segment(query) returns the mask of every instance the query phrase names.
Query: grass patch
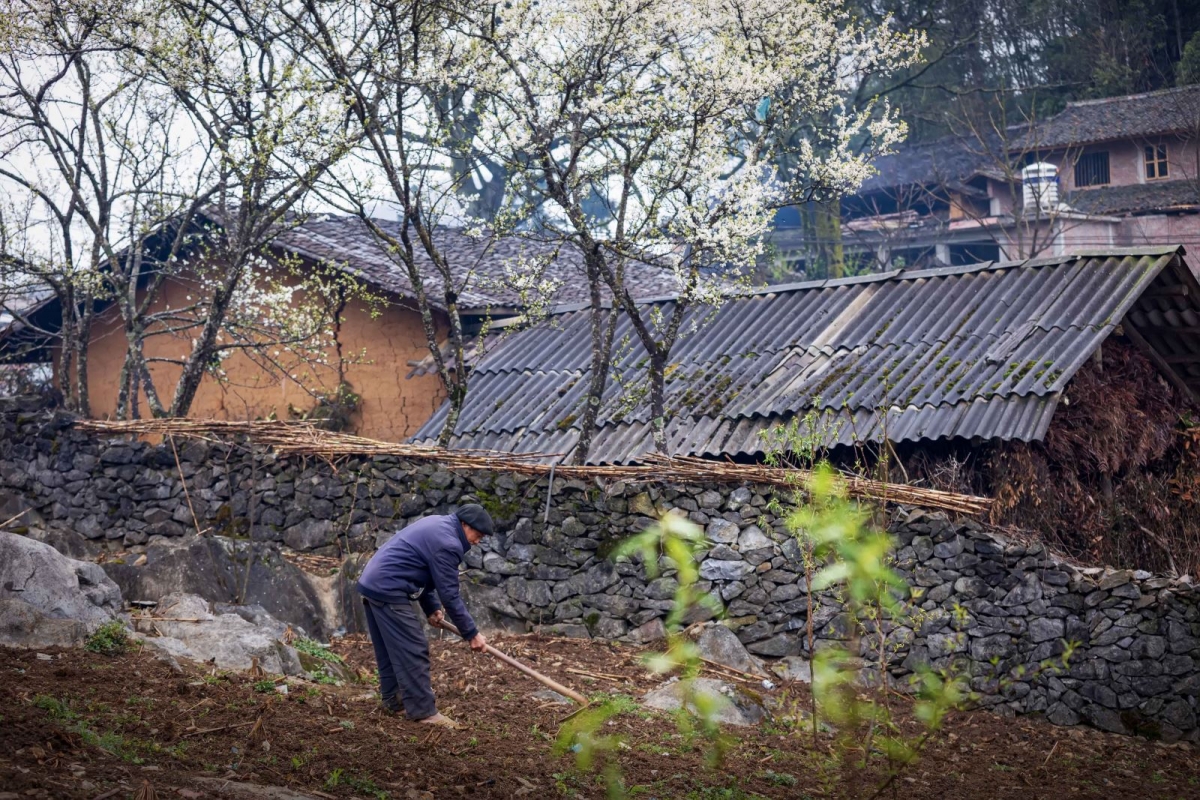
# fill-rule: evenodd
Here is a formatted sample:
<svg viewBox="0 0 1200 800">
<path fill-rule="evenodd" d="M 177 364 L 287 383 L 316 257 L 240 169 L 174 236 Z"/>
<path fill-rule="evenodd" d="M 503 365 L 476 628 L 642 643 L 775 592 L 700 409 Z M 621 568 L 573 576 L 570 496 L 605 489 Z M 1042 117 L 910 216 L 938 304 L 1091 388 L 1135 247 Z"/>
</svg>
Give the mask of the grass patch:
<svg viewBox="0 0 1200 800">
<path fill-rule="evenodd" d="M 327 662 L 333 663 L 344 666 L 345 662 L 343 658 L 332 651 L 327 647 L 314 640 L 307 638 L 299 638 L 292 642 L 292 645 L 297 651 Z"/>
<path fill-rule="evenodd" d="M 123 653 L 128 649 L 130 640 L 127 631 L 122 622 L 114 620 L 101 626 L 87 639 L 85 647 L 89 651 L 107 655 L 117 655 Z"/>
<path fill-rule="evenodd" d="M 324 789 L 335 789 L 342 785 L 358 792 L 371 796 L 379 800 L 389 800 L 390 795 L 387 791 L 380 789 L 370 777 L 348 772 L 341 768 L 335 768 L 327 777 L 324 783 Z"/>
<path fill-rule="evenodd" d="M 39 695 L 34 698 L 33 705 L 44 710 L 65 729 L 78 735 L 85 744 L 96 747 L 133 764 L 143 764 L 144 760 L 139 753 L 149 750 L 158 751 L 157 746 L 114 732 L 99 732 L 93 729 L 90 724 L 71 708 L 69 703 L 49 695 Z"/>
</svg>

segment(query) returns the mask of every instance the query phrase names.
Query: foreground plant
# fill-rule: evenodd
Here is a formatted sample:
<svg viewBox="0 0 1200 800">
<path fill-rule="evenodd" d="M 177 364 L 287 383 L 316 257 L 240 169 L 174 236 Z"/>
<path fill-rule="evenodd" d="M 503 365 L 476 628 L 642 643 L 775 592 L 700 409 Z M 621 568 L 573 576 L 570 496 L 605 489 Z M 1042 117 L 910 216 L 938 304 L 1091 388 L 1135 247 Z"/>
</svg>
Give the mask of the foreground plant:
<svg viewBox="0 0 1200 800">
<path fill-rule="evenodd" d="M 869 681 L 858 649 L 862 635 L 868 633 L 884 643 L 888 627 L 906 619 L 909 612 L 904 600 L 909 590 L 904 578 L 889 565 L 895 543 L 889 534 L 870 525 L 867 511 L 847 499 L 835 471 L 825 463 L 814 470 L 805 487 L 808 500 L 796 506 L 786 518 L 788 531 L 808 542 L 813 561 L 824 565 L 811 580 L 809 594 L 832 589 L 839 595 L 848 620 L 850 646 L 829 642 L 813 654 L 812 691 L 818 711 L 838 728 L 838 737 L 826 767 L 842 768 L 849 753 L 861 752 L 860 767 L 879 754 L 887 760 L 886 778 L 878 792 L 891 785 L 903 770 L 912 764 L 933 735 L 940 729 L 947 713 L 967 701 L 967 688 L 954 672 L 938 672 L 927 666 L 917 668 L 908 687 L 915 698 L 910 711 L 922 728 L 915 735 L 904 732 L 888 704 L 889 687 L 886 654 L 882 655 Z M 866 682 L 874 682 L 878 691 L 868 698 L 859 691 Z"/>
<path fill-rule="evenodd" d="M 716 612 L 721 611 L 720 604 L 710 595 L 698 591 L 699 572 L 696 554 L 704 545 L 703 532 L 698 526 L 674 513 L 667 513 L 646 531 L 625 541 L 613 553 L 614 558 L 641 555 L 648 578 L 654 579 L 661 573 L 660 557 L 676 570 L 677 587 L 673 607 L 665 622 L 667 637 L 665 651 L 646 655 L 645 665 L 658 674 L 678 674 L 681 709 L 674 717 L 681 733 L 687 740 L 699 733 L 708 743 L 706 758 L 710 766 L 719 766 L 729 745 L 715 720 L 728 699 L 697 688 L 696 678 L 703 663 L 695 644 L 683 633 L 683 622 L 692 609 L 706 607 Z M 609 797 L 625 797 L 625 792 L 621 770 L 615 755 L 621 748 L 620 737 L 601 735 L 600 730 L 615 716 L 628 710 L 628 698 L 613 697 L 576 716 L 560 729 L 555 752 L 575 751 L 578 768 L 586 772 L 601 766 Z"/>
</svg>

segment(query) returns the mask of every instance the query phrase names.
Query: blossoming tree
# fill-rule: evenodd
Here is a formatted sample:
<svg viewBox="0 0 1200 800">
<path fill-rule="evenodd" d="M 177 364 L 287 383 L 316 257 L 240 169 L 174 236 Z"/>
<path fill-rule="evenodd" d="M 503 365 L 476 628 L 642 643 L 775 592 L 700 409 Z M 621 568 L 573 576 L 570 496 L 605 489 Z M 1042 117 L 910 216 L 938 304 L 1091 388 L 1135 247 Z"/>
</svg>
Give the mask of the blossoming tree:
<svg viewBox="0 0 1200 800">
<path fill-rule="evenodd" d="M 915 60 L 921 37 L 882 25 L 865 28 L 841 0 L 554 0 L 514 0 L 502 7 L 489 5 L 455 16 L 437 61 L 445 84 L 471 87 L 480 115 L 478 146 L 507 171 L 508 189 L 499 217 L 528 235 L 562 242 L 584 253 L 592 300 L 592 355 L 588 399 L 581 415 L 576 460 L 585 460 L 607 387 L 617 314 L 627 315 L 646 358 L 650 425 L 656 450 L 668 451 L 665 381 L 676 342 L 701 328 L 707 311 L 721 303 L 758 256 L 776 208 L 822 192 L 848 191 L 869 175 L 871 157 L 900 139 L 904 127 L 885 103 L 850 99 L 867 75 L 894 70 Z M 676 273 L 679 295 L 668 305 L 639 306 L 625 279 L 626 266 L 636 262 L 665 266 Z M 779 135 L 803 123 L 803 135 Z M 791 167 L 785 176 L 775 167 L 785 158 Z"/>
</svg>

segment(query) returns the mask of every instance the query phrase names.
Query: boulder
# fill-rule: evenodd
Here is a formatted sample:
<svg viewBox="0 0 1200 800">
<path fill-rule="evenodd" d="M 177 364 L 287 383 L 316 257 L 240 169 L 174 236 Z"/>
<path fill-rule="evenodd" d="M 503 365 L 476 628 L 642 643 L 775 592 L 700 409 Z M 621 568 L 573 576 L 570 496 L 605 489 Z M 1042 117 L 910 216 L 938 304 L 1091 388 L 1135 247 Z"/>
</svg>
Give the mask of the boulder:
<svg viewBox="0 0 1200 800">
<path fill-rule="evenodd" d="M 758 661 L 751 656 L 737 636 L 726 625 L 716 624 L 707 624 L 703 629 L 696 641 L 697 648 L 700 656 L 708 660 L 742 672 L 765 676 L 766 672 L 761 667 Z"/>
<path fill-rule="evenodd" d="M 50 546 L 60 553 L 75 559 L 91 559 L 98 555 L 103 549 L 102 543 L 93 540 L 100 537 L 86 537 L 76 529 L 30 527 L 25 535 L 29 538 L 41 542 Z"/>
<path fill-rule="evenodd" d="M 47 544 L 9 532 L 0 532 L 0 602 L 4 603 L 0 618 L 0 643 L 16 647 L 76 646 L 83 643 L 89 634 L 105 623 L 115 618 L 122 608 L 121 592 L 97 564 L 68 558 Z"/>
<path fill-rule="evenodd" d="M 472 583 L 464 580 L 460 583 L 462 597 L 469 613 L 479 629 L 485 632 L 501 631 L 524 633 L 527 627 L 523 618 L 504 588 Z"/>
<path fill-rule="evenodd" d="M 808 659 L 798 656 L 786 656 L 771 665 L 771 670 L 783 681 L 793 681 L 805 683 L 811 683 L 812 677 L 811 663 Z"/>
<path fill-rule="evenodd" d="M 148 646 L 177 658 L 184 658 L 201 663 L 211 663 L 220 669 L 247 670 L 256 664 L 269 674 L 307 675 L 295 649 L 283 643 L 281 637 L 287 626 L 260 609 L 251 610 L 247 615 L 259 620 L 255 623 L 238 613 L 212 613 L 206 600 L 199 596 L 181 593 L 172 593 L 162 598 L 157 606 L 153 628 L 160 636 L 149 636 L 138 630 L 139 636 Z"/>
<path fill-rule="evenodd" d="M 56 647 L 68 648 L 82 646 L 89 635 L 88 625 L 78 620 L 51 617 L 29 604 L 11 597 L 0 598 L 0 646 L 28 649 L 40 649 Z"/>
<path fill-rule="evenodd" d="M 715 679 L 697 678 L 690 682 L 692 697 L 703 696 L 716 705 L 712 716 L 717 723 L 746 727 L 755 725 L 765 717 L 765 711 L 761 705 L 729 684 Z M 643 696 L 642 704 L 649 708 L 667 711 L 678 711 L 684 704 L 686 682 L 673 679 Z M 687 705 L 689 712 L 698 713 L 696 703 L 689 698 Z"/>
<path fill-rule="evenodd" d="M 327 576 L 310 575 L 283 558 L 278 544 L 237 540 L 217 536 L 191 537 L 178 541 L 158 542 L 148 546 L 144 565 L 108 561 L 102 567 L 128 600 L 158 601 L 166 595 L 177 592 L 197 595 L 210 602 L 238 602 L 259 605 L 276 619 L 323 640 L 345 625 L 345 604 L 356 599 L 340 595 L 351 593 L 347 586 L 333 597 L 337 581 L 330 581 Z"/>
</svg>

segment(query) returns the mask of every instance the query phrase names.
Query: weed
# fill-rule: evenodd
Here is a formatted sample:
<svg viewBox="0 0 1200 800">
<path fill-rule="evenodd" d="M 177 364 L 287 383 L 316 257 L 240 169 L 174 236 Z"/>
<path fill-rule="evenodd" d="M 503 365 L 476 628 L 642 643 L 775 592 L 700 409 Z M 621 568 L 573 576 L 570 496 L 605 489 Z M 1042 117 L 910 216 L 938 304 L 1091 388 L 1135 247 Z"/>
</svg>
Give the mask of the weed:
<svg viewBox="0 0 1200 800">
<path fill-rule="evenodd" d="M 322 668 L 312 674 L 312 678 L 316 683 L 324 685 L 340 685 L 341 681 L 330 673 L 327 669 Z"/>
<path fill-rule="evenodd" d="M 327 647 L 316 641 L 308 638 L 300 638 L 292 642 L 292 646 L 298 651 L 327 662 L 344 665 L 345 663 L 342 657 L 333 652 Z"/>
<path fill-rule="evenodd" d="M 115 732 L 98 733 L 70 707 L 68 703 L 48 695 L 38 695 L 33 702 L 34 706 L 47 711 L 52 718 L 62 724 L 65 729 L 78 735 L 85 744 L 104 750 L 130 763 L 141 764 L 144 760 L 138 754 L 141 750 L 156 749 L 154 745 L 121 735 Z"/>
<path fill-rule="evenodd" d="M 86 641 L 86 650 L 106 655 L 117 655 L 125 652 L 129 645 L 129 635 L 122 622 L 118 620 L 113 620 L 99 627 Z"/>
<path fill-rule="evenodd" d="M 260 693 L 267 693 L 275 691 L 275 687 L 276 685 L 274 681 L 270 679 L 266 679 L 255 682 L 253 685 L 253 691 Z"/>
<path fill-rule="evenodd" d="M 371 777 L 346 772 L 343 768 L 336 768 L 328 774 L 324 784 L 324 789 L 334 789 L 340 786 L 344 786 L 358 792 L 373 796 L 378 800 L 388 800 L 390 796 L 388 792 L 379 788 Z M 296 759 L 292 759 L 294 767 Z"/>
<path fill-rule="evenodd" d="M 764 770 L 758 773 L 758 776 L 771 783 L 778 786 L 793 786 L 797 784 L 797 779 L 793 775 L 785 773 L 779 773 L 772 770 Z"/>
</svg>

